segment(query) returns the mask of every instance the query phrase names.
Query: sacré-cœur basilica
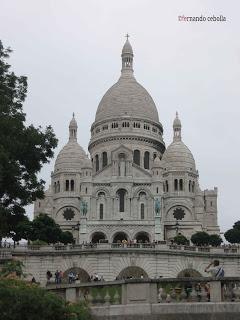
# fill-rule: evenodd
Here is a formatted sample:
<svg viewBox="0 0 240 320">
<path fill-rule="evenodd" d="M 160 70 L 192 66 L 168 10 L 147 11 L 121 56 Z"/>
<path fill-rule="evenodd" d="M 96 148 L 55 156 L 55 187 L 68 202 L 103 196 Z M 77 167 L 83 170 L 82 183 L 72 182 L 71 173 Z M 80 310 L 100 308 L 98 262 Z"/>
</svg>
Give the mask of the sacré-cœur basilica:
<svg viewBox="0 0 240 320">
<path fill-rule="evenodd" d="M 173 123 L 173 141 L 166 149 L 163 137 L 163 127 L 159 119 L 158 111 L 152 98 L 146 90 L 136 81 L 133 71 L 133 61 L 134 55 L 128 37 L 122 49 L 122 68 L 119 80 L 105 93 L 98 106 L 94 122 L 91 127 L 91 137 L 88 148 L 90 155 L 90 160 L 77 140 L 78 125 L 74 115 L 69 125 L 69 139 L 58 155 L 55 164 L 51 177 L 51 184 L 43 200 L 36 200 L 34 210 L 34 217 L 41 213 L 45 213 L 52 217 L 63 229 L 72 232 L 77 243 L 88 242 L 118 242 L 124 240 L 134 240 L 140 242 L 149 242 L 173 239 L 179 232 L 190 239 L 192 234 L 198 231 L 205 231 L 210 234 L 219 233 L 217 218 L 217 188 L 201 191 L 199 184 L 199 177 L 194 158 L 191 152 L 184 143 L 182 138 L 183 132 L 181 122 L 177 113 Z"/>
</svg>

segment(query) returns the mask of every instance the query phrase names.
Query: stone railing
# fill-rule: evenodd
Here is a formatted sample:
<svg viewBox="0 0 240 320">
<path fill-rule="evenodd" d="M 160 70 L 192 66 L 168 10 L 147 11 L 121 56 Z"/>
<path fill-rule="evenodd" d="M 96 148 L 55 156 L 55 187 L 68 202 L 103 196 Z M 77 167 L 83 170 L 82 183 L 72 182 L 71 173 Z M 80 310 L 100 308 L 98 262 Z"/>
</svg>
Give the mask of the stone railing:
<svg viewBox="0 0 240 320">
<path fill-rule="evenodd" d="M 222 281 L 209 278 L 176 278 L 174 279 L 133 279 L 110 282 L 96 282 L 77 284 L 48 284 L 46 288 L 60 295 L 68 301 L 75 302 L 85 300 L 91 305 L 129 304 L 150 303 L 150 304 L 163 303 L 185 303 L 226 302 L 240 302 L 240 278 L 226 278 Z"/>
<path fill-rule="evenodd" d="M 36 245 L 17 245 L 14 247 L 11 245 L 7 250 L 13 252 L 38 251 L 50 252 L 57 251 L 78 251 L 95 250 L 99 251 L 108 250 L 141 250 L 164 251 L 191 252 L 205 254 L 214 254 L 235 255 L 240 254 L 240 250 L 239 246 L 231 246 L 209 247 L 183 246 L 174 244 L 170 244 L 165 241 L 162 241 L 158 243 L 124 243 L 103 243 L 95 244 L 87 243 L 89 244 L 69 245 L 64 245 L 60 244 L 44 246 Z M 7 249 L 0 248 L 0 252 Z"/>
<path fill-rule="evenodd" d="M 11 260 L 12 258 L 12 252 L 8 249 L 0 249 L 0 261 Z"/>
</svg>

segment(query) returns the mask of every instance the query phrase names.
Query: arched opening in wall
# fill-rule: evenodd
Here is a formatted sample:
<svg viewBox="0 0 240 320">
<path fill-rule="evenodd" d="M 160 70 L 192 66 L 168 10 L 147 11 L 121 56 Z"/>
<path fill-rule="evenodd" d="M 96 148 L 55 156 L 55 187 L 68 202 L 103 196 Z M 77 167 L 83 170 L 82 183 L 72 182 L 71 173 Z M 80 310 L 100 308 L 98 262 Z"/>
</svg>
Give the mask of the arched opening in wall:
<svg viewBox="0 0 240 320">
<path fill-rule="evenodd" d="M 74 267 L 67 270 L 63 273 L 63 282 L 68 282 L 69 274 L 72 272 L 76 280 L 80 280 L 81 283 L 88 282 L 90 281 L 90 277 L 88 273 L 84 269 L 76 267 Z"/>
<path fill-rule="evenodd" d="M 202 277 L 201 273 L 194 269 L 188 268 L 190 269 L 185 269 L 180 272 L 177 276 L 177 278 L 193 278 Z"/>
<path fill-rule="evenodd" d="M 71 180 L 70 183 L 71 187 L 71 191 L 74 191 L 74 180 Z"/>
<path fill-rule="evenodd" d="M 104 205 L 101 203 L 99 207 L 99 219 L 102 220 L 103 220 L 104 212 Z"/>
<path fill-rule="evenodd" d="M 128 241 L 128 237 L 126 233 L 122 232 L 119 232 L 115 234 L 113 238 L 113 243 L 122 243 L 124 241 Z"/>
<path fill-rule="evenodd" d="M 92 243 L 97 243 L 106 242 L 106 235 L 102 232 L 95 232 L 92 236 Z"/>
<path fill-rule="evenodd" d="M 144 154 L 144 167 L 145 169 L 149 169 L 150 167 L 150 154 L 147 150 Z"/>
<path fill-rule="evenodd" d="M 165 184 L 166 188 L 166 192 L 168 192 L 169 191 L 168 182 L 166 179 Z"/>
<path fill-rule="evenodd" d="M 66 180 L 65 185 L 65 191 L 69 191 L 69 180 Z"/>
<path fill-rule="evenodd" d="M 117 280 L 132 279 L 139 279 L 144 278 L 142 279 L 147 279 L 149 278 L 148 275 L 145 270 L 140 267 L 136 266 L 131 266 L 122 270 L 117 277 Z"/>
<path fill-rule="evenodd" d="M 194 194 L 195 190 L 195 182 L 193 180 L 192 185 L 192 191 Z"/>
<path fill-rule="evenodd" d="M 125 189 L 120 189 L 117 191 L 117 195 L 119 199 L 119 212 L 125 212 L 125 200 L 127 192 Z"/>
<path fill-rule="evenodd" d="M 107 166 L 108 165 L 108 161 L 107 152 L 103 152 L 102 155 L 102 166 L 103 168 Z"/>
<path fill-rule="evenodd" d="M 95 169 L 97 173 L 99 170 L 99 155 L 96 155 L 95 158 Z"/>
<path fill-rule="evenodd" d="M 134 163 L 139 166 L 140 166 L 140 151 L 138 150 L 134 150 Z"/>
<path fill-rule="evenodd" d="M 57 192 L 60 192 L 60 183 L 61 182 L 57 181 Z"/>
<path fill-rule="evenodd" d="M 174 181 L 174 191 L 178 191 L 178 181 L 176 178 Z"/>
<path fill-rule="evenodd" d="M 192 184 L 190 179 L 189 184 L 189 192 L 191 192 L 191 190 Z"/>
<path fill-rule="evenodd" d="M 144 220 L 145 216 L 145 205 L 142 203 L 141 202 L 140 213 L 141 220 Z"/>
<path fill-rule="evenodd" d="M 182 191 L 183 191 L 183 179 L 180 179 L 179 182 L 179 190 Z"/>
<path fill-rule="evenodd" d="M 142 232 L 144 231 L 137 233 L 135 237 L 135 239 L 136 239 L 138 243 L 150 243 L 150 238 L 148 233 L 146 232 Z"/>
</svg>

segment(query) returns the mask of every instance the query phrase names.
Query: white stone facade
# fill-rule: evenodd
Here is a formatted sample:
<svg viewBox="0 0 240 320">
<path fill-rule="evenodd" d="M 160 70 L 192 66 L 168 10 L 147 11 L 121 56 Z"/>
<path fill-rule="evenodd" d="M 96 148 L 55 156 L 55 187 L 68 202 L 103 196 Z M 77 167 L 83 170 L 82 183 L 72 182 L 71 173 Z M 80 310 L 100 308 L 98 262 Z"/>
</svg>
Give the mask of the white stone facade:
<svg viewBox="0 0 240 320">
<path fill-rule="evenodd" d="M 131 45 L 127 39 L 122 52 L 122 69 L 120 79 L 104 95 L 98 107 L 95 120 L 91 128 L 91 138 L 89 145 L 90 160 L 77 141 L 77 125 L 74 115 L 69 126 L 69 141 L 60 152 L 57 158 L 52 176 L 51 186 L 46 192 L 44 200 L 36 200 L 33 214 L 45 213 L 54 218 L 61 227 L 72 232 L 77 243 L 88 242 L 97 242 L 104 239 L 110 242 L 120 241 L 124 239 L 131 240 L 149 241 L 171 239 L 178 233 L 182 233 L 188 238 L 197 231 L 205 231 L 209 233 L 219 233 L 217 218 L 217 189 L 201 191 L 198 181 L 199 177 L 192 153 L 181 140 L 181 123 L 177 114 L 173 124 L 173 141 L 166 151 L 163 139 L 163 128 L 159 120 L 158 112 L 154 102 L 149 94 L 135 79 L 133 73 L 133 53 Z"/>
</svg>

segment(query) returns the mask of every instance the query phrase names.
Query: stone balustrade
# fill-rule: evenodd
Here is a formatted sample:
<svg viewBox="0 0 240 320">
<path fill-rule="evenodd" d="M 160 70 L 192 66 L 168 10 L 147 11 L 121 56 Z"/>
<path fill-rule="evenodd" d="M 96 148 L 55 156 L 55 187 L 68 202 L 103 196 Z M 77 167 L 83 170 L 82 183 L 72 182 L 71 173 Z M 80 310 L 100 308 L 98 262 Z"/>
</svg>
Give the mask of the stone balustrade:
<svg viewBox="0 0 240 320">
<path fill-rule="evenodd" d="M 12 252 L 8 249 L 0 249 L 0 261 L 2 261 L 11 260 L 12 258 Z"/>
<path fill-rule="evenodd" d="M 240 302 L 240 278 L 224 278 L 224 280 L 215 280 L 211 278 L 200 278 L 185 278 L 163 279 L 132 279 L 109 282 L 95 282 L 85 283 L 63 284 L 48 284 L 46 289 L 54 292 L 71 302 L 76 302 L 84 300 L 93 306 L 98 305 L 124 304 L 122 305 L 146 303 L 152 304 L 161 303 L 187 303 L 226 302 Z"/>
<path fill-rule="evenodd" d="M 143 250 L 143 249 L 157 251 L 182 251 L 203 253 L 210 254 L 208 253 L 219 254 L 229 254 L 234 255 L 240 254 L 240 246 L 231 246 L 209 247 L 183 246 L 182 245 L 170 244 L 164 241 L 159 242 L 161 243 L 140 243 L 132 244 L 114 243 L 101 243 L 95 244 L 87 243 L 89 244 L 69 245 L 64 245 L 60 244 L 43 246 L 37 245 L 16 245 L 14 248 L 11 244 L 8 249 L 9 254 L 12 252 L 42 251 L 48 252 L 57 251 L 71 251 L 100 250 L 120 250 L 124 249 Z M 4 248 L 0 248 L 1 253 L 7 250 Z"/>
</svg>

